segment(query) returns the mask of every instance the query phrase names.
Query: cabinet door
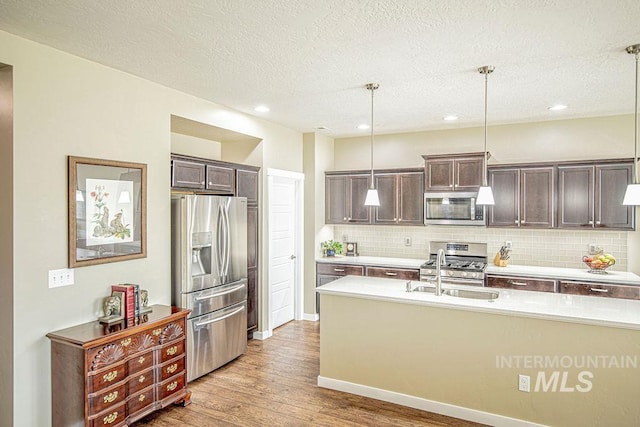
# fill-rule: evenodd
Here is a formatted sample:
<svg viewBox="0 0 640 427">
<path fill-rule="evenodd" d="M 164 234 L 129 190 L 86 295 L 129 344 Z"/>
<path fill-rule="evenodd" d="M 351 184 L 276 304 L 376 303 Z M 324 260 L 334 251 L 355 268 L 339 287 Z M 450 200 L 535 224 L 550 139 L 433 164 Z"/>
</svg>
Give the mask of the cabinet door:
<svg viewBox="0 0 640 427">
<path fill-rule="evenodd" d="M 556 281 L 552 279 L 546 279 L 518 277 L 494 276 L 488 275 L 487 280 L 486 287 L 500 288 L 544 292 L 550 292 L 552 293 L 556 291 Z"/>
<path fill-rule="evenodd" d="M 612 284 L 595 283 L 587 282 L 560 281 L 559 286 L 559 292 L 563 293 L 579 295 L 584 295 L 604 297 L 628 299 L 640 299 L 640 288 L 637 286 L 628 286 Z"/>
<path fill-rule="evenodd" d="M 354 175 L 348 177 L 347 183 L 348 187 L 347 192 L 348 196 L 347 203 L 347 222 L 352 223 L 371 223 L 371 211 L 370 207 L 364 205 L 366 195 L 370 185 L 370 181 L 371 177 L 368 175 Z"/>
<path fill-rule="evenodd" d="M 519 173 L 519 169 L 496 169 L 494 170 L 489 170 L 489 184 L 492 188 L 495 201 L 495 205 L 488 207 L 488 214 L 489 218 L 488 223 L 489 226 L 505 227 L 519 227 L 519 199 L 520 192 Z"/>
<path fill-rule="evenodd" d="M 380 206 L 373 208 L 374 212 L 374 224 L 396 224 L 398 220 L 397 175 L 395 174 L 381 174 L 374 176 L 375 182 L 375 188 L 377 189 L 380 201 Z"/>
<path fill-rule="evenodd" d="M 257 329 L 258 319 L 258 303 L 257 290 L 258 286 L 257 279 L 257 268 L 250 268 L 247 272 L 247 333 L 249 334 Z"/>
<path fill-rule="evenodd" d="M 621 204 L 623 200 L 627 185 L 632 182 L 633 176 L 633 164 L 616 164 L 612 165 L 606 165 L 596 166 L 595 201 L 595 228 L 634 229 L 634 223 L 635 211 L 632 206 L 625 206 Z"/>
<path fill-rule="evenodd" d="M 554 167 L 541 167 L 539 168 L 525 168 L 520 170 L 520 192 L 521 196 L 520 207 L 520 226 L 531 228 L 552 228 L 554 225 L 554 216 L 555 212 L 554 205 Z"/>
<path fill-rule="evenodd" d="M 235 189 L 235 173 L 234 169 L 230 168 L 212 165 L 206 165 L 206 177 L 207 175 L 206 189 L 227 194 L 233 194 Z"/>
<path fill-rule="evenodd" d="M 346 183 L 347 177 L 343 175 L 333 175 L 325 177 L 325 224 L 338 224 L 347 222 L 347 209 L 346 205 L 347 197 L 346 191 L 347 187 Z"/>
<path fill-rule="evenodd" d="M 558 202 L 558 224 L 559 228 L 592 228 L 594 219 L 594 166 L 558 166 L 559 181 Z"/>
<path fill-rule="evenodd" d="M 473 158 L 463 158 L 455 160 L 455 178 L 454 187 L 456 191 L 477 191 L 482 184 L 483 178 L 483 171 L 484 159 L 475 157 Z"/>
<path fill-rule="evenodd" d="M 454 161 L 450 159 L 435 159 L 431 160 L 426 160 L 425 165 L 425 191 L 449 191 L 454 190 Z"/>
<path fill-rule="evenodd" d="M 398 220 L 399 224 L 412 225 L 422 225 L 424 222 L 423 212 L 424 208 L 424 191 L 423 187 L 424 179 L 424 174 L 419 171 L 414 173 L 402 173 L 398 175 Z"/>
<path fill-rule="evenodd" d="M 256 268 L 258 263 L 258 207 L 248 207 L 247 210 L 247 268 Z"/>
<path fill-rule="evenodd" d="M 247 206 L 257 206 L 258 202 L 258 171 L 238 169 L 236 172 L 236 190 L 235 195 L 241 197 L 247 197 Z"/>
<path fill-rule="evenodd" d="M 205 189 L 205 165 L 201 163 L 190 162 L 182 160 L 172 160 L 172 187 L 184 188 Z"/>
</svg>

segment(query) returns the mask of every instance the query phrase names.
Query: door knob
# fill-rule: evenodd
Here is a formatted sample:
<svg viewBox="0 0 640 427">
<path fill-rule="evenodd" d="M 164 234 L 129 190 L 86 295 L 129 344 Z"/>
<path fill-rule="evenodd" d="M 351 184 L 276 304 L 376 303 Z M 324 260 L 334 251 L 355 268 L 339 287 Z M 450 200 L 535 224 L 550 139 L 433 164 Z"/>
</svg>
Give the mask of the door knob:
<svg viewBox="0 0 640 427">
<path fill-rule="evenodd" d="M 290 257 L 291 260 L 293 260 L 297 258 L 296 256 L 292 254 Z"/>
</svg>

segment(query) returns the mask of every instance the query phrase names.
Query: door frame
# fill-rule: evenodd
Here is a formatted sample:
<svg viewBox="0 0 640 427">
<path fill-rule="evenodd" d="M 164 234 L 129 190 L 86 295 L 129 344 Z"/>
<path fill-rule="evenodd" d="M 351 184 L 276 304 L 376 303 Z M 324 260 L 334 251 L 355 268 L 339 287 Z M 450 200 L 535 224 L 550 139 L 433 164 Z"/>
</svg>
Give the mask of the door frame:
<svg viewBox="0 0 640 427">
<path fill-rule="evenodd" d="M 275 177 L 289 179 L 294 181 L 295 195 L 294 207 L 295 211 L 295 225 L 294 254 L 296 258 L 294 265 L 294 320 L 302 320 L 303 316 L 304 286 L 303 287 L 304 267 L 303 250 L 304 238 L 303 234 L 304 228 L 304 174 L 297 172 L 269 168 L 267 171 L 267 190 L 268 194 L 272 194 L 272 188 Z M 267 258 L 268 268 L 268 274 L 266 294 L 266 311 L 268 320 L 267 337 L 271 336 L 273 332 L 271 321 L 271 261 L 270 257 L 272 252 L 271 241 L 271 228 L 268 220 L 267 222 L 267 235 L 269 239 L 269 254 Z M 270 198 L 268 198 L 267 206 L 268 218 L 270 218 L 271 213 Z"/>
</svg>

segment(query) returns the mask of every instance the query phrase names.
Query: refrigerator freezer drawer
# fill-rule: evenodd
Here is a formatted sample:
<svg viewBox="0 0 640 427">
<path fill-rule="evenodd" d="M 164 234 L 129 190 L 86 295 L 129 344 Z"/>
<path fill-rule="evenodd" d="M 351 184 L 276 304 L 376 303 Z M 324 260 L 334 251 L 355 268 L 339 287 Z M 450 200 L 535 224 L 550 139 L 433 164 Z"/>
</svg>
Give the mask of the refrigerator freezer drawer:
<svg viewBox="0 0 640 427">
<path fill-rule="evenodd" d="M 210 372 L 234 359 L 245 352 L 247 348 L 247 336 L 246 332 L 247 322 L 246 301 L 238 304 L 188 320 L 188 333 L 187 337 L 188 347 L 188 359 L 187 363 L 188 381 L 191 381 Z"/>
<path fill-rule="evenodd" d="M 188 318 L 192 318 L 224 308 L 247 300 L 247 278 L 242 279 L 222 286 L 218 286 L 201 291 L 181 295 L 181 299 L 178 304 L 181 308 L 186 308 L 192 310 Z"/>
</svg>

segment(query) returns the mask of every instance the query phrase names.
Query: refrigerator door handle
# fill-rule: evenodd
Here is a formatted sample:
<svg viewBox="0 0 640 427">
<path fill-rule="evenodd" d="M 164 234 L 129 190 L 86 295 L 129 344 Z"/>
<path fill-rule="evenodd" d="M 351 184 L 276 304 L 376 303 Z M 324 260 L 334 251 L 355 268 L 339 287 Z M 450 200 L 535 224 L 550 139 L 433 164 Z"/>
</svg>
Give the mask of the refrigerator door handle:
<svg viewBox="0 0 640 427">
<path fill-rule="evenodd" d="M 200 327 L 204 326 L 221 321 L 225 319 L 233 316 L 245 310 L 245 309 L 244 305 L 238 309 L 232 312 L 222 316 L 209 320 L 202 322 L 195 323 L 194 326 L 199 328 Z"/>
<path fill-rule="evenodd" d="M 225 247 L 225 265 L 224 272 L 225 276 L 229 274 L 229 268 L 231 251 L 230 244 L 230 228 L 229 211 L 229 207 L 230 199 L 228 199 L 224 207 L 224 221 L 225 229 L 224 233 Z"/>
<path fill-rule="evenodd" d="M 201 297 L 196 297 L 194 298 L 194 302 L 198 302 L 203 301 L 214 298 L 231 293 L 243 288 L 245 285 L 245 283 L 243 283 L 239 285 L 221 292 L 215 293 L 207 296 Z"/>
<path fill-rule="evenodd" d="M 223 226 L 224 220 L 223 207 L 221 203 L 218 207 L 217 224 L 216 254 L 216 260 L 218 268 L 218 272 L 220 276 L 224 276 L 224 250 L 221 244 L 222 236 L 224 232 Z"/>
</svg>

